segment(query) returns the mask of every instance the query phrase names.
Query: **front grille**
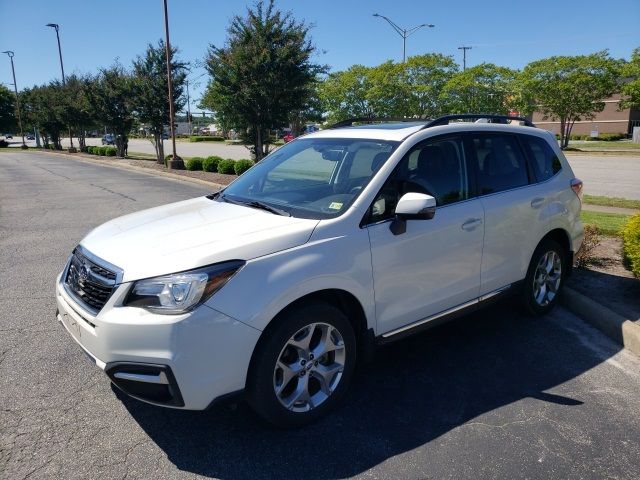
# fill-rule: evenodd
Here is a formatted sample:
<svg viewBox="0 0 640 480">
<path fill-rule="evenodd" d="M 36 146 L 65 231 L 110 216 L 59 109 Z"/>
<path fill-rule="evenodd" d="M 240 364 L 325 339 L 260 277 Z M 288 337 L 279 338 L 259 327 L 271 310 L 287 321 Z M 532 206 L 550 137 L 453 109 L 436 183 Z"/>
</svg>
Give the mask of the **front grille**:
<svg viewBox="0 0 640 480">
<path fill-rule="evenodd" d="M 117 283 L 117 273 L 103 265 L 100 265 L 95 257 L 91 259 L 89 258 L 90 254 L 79 247 L 74 250 L 68 265 L 64 282 L 67 292 L 78 301 L 80 305 L 95 315 L 101 310 L 112 294 Z"/>
</svg>

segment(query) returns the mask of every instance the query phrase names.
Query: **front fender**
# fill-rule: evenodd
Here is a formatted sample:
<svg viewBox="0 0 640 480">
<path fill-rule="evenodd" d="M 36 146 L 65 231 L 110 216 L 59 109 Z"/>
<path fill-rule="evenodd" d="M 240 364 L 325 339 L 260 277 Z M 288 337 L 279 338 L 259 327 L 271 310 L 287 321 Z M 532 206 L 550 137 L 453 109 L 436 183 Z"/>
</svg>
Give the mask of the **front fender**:
<svg viewBox="0 0 640 480">
<path fill-rule="evenodd" d="M 320 290 L 333 289 L 343 290 L 353 295 L 362 305 L 367 321 L 367 328 L 375 328 L 375 305 L 369 240 L 366 230 L 359 229 L 346 236 L 340 236 L 315 240 L 294 248 L 251 260 L 218 292 L 208 301 L 206 305 L 262 331 L 274 317 L 287 306 L 301 297 Z"/>
</svg>

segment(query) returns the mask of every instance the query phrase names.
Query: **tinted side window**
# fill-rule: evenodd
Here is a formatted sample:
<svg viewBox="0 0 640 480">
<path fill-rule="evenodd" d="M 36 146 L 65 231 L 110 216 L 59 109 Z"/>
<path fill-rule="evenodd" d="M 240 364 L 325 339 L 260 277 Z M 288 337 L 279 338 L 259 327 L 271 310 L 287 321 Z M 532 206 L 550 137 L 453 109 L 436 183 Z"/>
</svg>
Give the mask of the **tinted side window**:
<svg viewBox="0 0 640 480">
<path fill-rule="evenodd" d="M 532 161 L 532 166 L 536 176 L 537 181 L 543 181 L 548 179 L 560 171 L 562 167 L 559 158 L 548 143 L 543 138 L 527 135 L 520 136 L 525 146 L 529 149 L 530 157 Z"/>
<path fill-rule="evenodd" d="M 478 184 L 480 195 L 489 194 L 524 186 L 528 184 L 528 176 L 526 162 L 515 135 L 486 133 L 488 134 L 471 134 L 478 164 Z"/>
<path fill-rule="evenodd" d="M 372 222 L 388 219 L 393 216 L 398 201 L 404 193 L 414 192 L 428 194 L 434 196 L 439 207 L 468 198 L 468 187 L 464 148 L 462 140 L 456 136 L 442 139 L 432 140 L 419 144 L 412 148 L 398 165 L 374 201 L 371 208 L 371 218 Z"/>
</svg>

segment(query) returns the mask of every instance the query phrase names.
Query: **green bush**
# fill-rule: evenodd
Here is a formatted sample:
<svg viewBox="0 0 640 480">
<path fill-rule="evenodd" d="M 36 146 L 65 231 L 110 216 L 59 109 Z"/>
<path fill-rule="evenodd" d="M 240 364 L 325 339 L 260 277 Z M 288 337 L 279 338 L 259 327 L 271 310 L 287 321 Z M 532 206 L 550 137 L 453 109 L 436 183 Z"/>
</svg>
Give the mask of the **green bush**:
<svg viewBox="0 0 640 480">
<path fill-rule="evenodd" d="M 242 174 L 254 165 L 254 164 L 255 163 L 250 160 L 244 159 L 235 162 L 234 169 L 234 170 L 237 176 Z"/>
<path fill-rule="evenodd" d="M 0 140 L 0 148 L 6 148 L 10 145 L 9 144 L 8 142 L 4 140 Z"/>
<path fill-rule="evenodd" d="M 222 159 L 221 157 L 215 156 L 210 156 L 205 159 L 204 158 L 202 169 L 207 172 L 217 172 L 217 168 L 219 163 Z"/>
<path fill-rule="evenodd" d="M 90 147 L 86 146 L 80 148 L 80 151 L 84 153 L 88 153 Z"/>
<path fill-rule="evenodd" d="M 621 231 L 623 242 L 623 259 L 625 264 L 633 273 L 636 277 L 640 278 L 640 214 L 635 214 L 626 224 Z"/>
<path fill-rule="evenodd" d="M 234 165 L 235 167 L 235 161 L 230 159 L 224 159 L 219 162 L 217 167 L 218 173 L 225 174 L 234 174 L 235 172 Z"/>
<path fill-rule="evenodd" d="M 203 169 L 203 165 L 204 159 L 201 157 L 193 157 L 185 162 L 185 168 L 190 171 L 200 171 Z"/>
<path fill-rule="evenodd" d="M 105 148 L 105 154 L 108 156 L 116 156 L 117 149 L 114 147 L 102 147 Z"/>
<path fill-rule="evenodd" d="M 99 152 L 97 153 L 101 156 L 106 156 L 110 147 L 106 146 L 101 146 L 103 147 L 97 147 L 99 148 Z"/>
<path fill-rule="evenodd" d="M 216 136 L 190 136 L 189 139 L 190 142 L 209 142 L 211 141 L 216 142 L 225 141 L 224 137 Z"/>
</svg>

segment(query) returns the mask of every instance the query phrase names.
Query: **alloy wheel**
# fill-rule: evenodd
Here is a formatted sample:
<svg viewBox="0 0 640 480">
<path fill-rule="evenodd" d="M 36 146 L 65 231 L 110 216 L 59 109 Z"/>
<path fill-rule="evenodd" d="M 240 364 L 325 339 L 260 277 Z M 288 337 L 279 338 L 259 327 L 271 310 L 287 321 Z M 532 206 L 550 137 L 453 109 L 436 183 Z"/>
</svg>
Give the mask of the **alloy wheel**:
<svg viewBox="0 0 640 480">
<path fill-rule="evenodd" d="M 533 293 L 535 301 L 539 306 L 544 307 L 548 305 L 553 301 L 557 294 L 560 286 L 562 274 L 562 261 L 560 256 L 556 251 L 552 250 L 543 254 L 537 265 L 533 280 Z"/>
<path fill-rule="evenodd" d="M 344 369 L 346 356 L 345 344 L 341 333 L 334 327 L 325 323 L 313 323 L 300 329 L 288 340 L 278 356 L 273 375 L 273 387 L 277 398 L 281 405 L 287 409 L 296 412 L 304 412 L 312 410 L 324 402 L 334 392 L 341 380 Z"/>
</svg>

